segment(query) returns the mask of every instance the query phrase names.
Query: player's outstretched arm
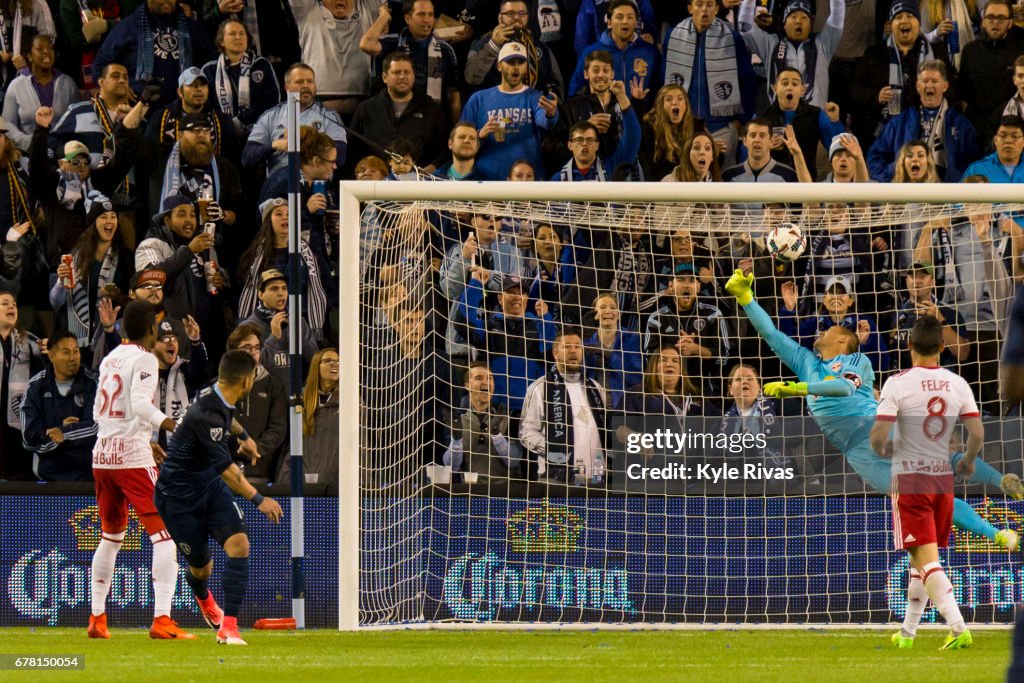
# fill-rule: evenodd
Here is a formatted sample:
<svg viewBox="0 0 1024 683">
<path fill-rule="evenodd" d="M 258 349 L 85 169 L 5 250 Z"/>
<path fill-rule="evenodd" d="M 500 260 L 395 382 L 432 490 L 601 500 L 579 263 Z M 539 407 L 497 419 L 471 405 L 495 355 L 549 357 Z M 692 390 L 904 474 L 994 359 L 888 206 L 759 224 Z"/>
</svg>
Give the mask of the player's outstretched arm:
<svg viewBox="0 0 1024 683">
<path fill-rule="evenodd" d="M 753 295 L 754 274 L 744 274 L 742 270 L 737 269 L 725 285 L 725 289 L 734 296 L 757 331 L 777 356 L 799 376 L 804 362 L 815 360 L 813 354 L 776 328 L 767 312 L 758 304 Z"/>
<path fill-rule="evenodd" d="M 846 397 L 850 396 L 855 392 L 855 388 L 848 380 L 832 378 L 815 382 L 803 382 L 783 381 L 771 382 L 764 385 L 763 390 L 765 395 L 774 398 L 786 398 L 798 396 L 807 396 Z"/>
<path fill-rule="evenodd" d="M 221 477 L 233 492 L 253 502 L 261 512 L 267 516 L 272 522 L 277 523 L 283 516 L 283 512 L 279 504 L 272 498 L 262 496 L 247 480 L 238 466 L 233 463 L 221 473 Z"/>
</svg>

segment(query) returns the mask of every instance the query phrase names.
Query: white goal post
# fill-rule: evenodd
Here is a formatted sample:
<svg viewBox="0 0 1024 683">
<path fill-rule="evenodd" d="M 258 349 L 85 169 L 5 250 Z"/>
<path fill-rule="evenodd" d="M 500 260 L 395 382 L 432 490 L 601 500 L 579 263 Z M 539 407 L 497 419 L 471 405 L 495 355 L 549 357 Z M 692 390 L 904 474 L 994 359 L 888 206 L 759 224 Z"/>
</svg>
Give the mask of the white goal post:
<svg viewBox="0 0 1024 683">
<path fill-rule="evenodd" d="M 466 544 L 459 576 L 448 558 L 445 565 L 436 565 L 436 551 L 426 542 L 422 550 L 424 573 L 431 573 L 432 586 L 444 583 L 452 592 L 477 591 L 496 604 L 516 602 L 519 618 L 505 618 L 502 606 L 480 610 L 478 604 L 465 599 L 462 613 L 450 604 L 445 618 L 436 620 L 422 606 L 394 610 L 394 616 L 361 617 L 361 603 L 370 572 L 374 573 L 373 585 L 410 580 L 420 593 L 427 593 L 425 580 L 388 574 L 389 566 L 360 567 L 360 556 L 368 531 L 364 522 L 361 453 L 366 448 L 362 402 L 361 330 L 366 321 L 360 309 L 364 266 L 359 255 L 365 247 L 360 241 L 363 206 L 370 201 L 397 208 L 415 202 L 441 211 L 447 203 L 460 206 L 483 205 L 500 216 L 502 207 L 531 203 L 554 210 L 587 205 L 643 206 L 661 217 L 652 219 L 663 229 L 671 229 L 673 222 L 684 220 L 686 206 L 701 207 L 704 231 L 711 233 L 725 229 L 715 225 L 716 212 L 708 206 L 763 203 L 797 205 L 824 204 L 873 205 L 943 205 L 948 208 L 935 215 L 964 215 L 975 205 L 997 204 L 1003 214 L 1024 215 L 1024 189 L 1011 185 L 967 184 L 897 184 L 641 183 L 387 182 L 343 181 L 340 185 L 339 257 L 339 350 L 341 361 L 339 392 L 340 415 L 339 424 L 339 586 L 338 627 L 342 630 L 355 630 L 369 626 L 400 627 L 462 627 L 537 628 L 539 621 L 559 622 L 559 618 L 539 617 L 522 606 L 527 603 L 522 588 L 532 580 L 540 587 L 551 581 L 577 582 L 562 595 L 563 600 L 586 602 L 586 589 L 593 596 L 605 590 L 607 601 L 614 601 L 614 581 L 625 578 L 626 568 L 620 577 L 608 569 L 610 560 L 596 569 L 560 561 L 551 571 L 562 573 L 552 580 L 546 567 L 539 569 L 523 565 L 486 564 L 487 558 L 481 547 Z M 591 611 L 572 612 L 573 628 L 584 622 L 589 627 L 618 626 L 664 628 L 721 625 L 725 620 L 718 615 L 731 613 L 731 608 L 702 603 L 698 611 L 710 616 L 706 622 L 690 617 L 679 617 L 661 603 L 671 591 L 667 584 L 657 583 L 653 618 L 636 600 L 653 596 L 644 589 L 633 596 L 622 589 L 622 601 L 631 596 L 636 618 L 620 617 L 628 612 L 619 601 L 612 609 L 606 601 Z M 749 622 L 741 619 L 741 627 L 818 627 L 827 622 L 830 613 L 804 605 L 776 620 L 771 609 L 758 604 Z M 1005 576 L 986 565 L 987 587 L 981 601 L 999 602 L 1012 593 L 1018 600 L 1024 592 L 1024 572 L 1007 571 Z M 818 528 L 811 515 L 826 514 L 830 507 L 807 504 L 808 498 L 801 497 L 799 533 L 809 533 Z M 721 510 L 735 512 L 748 509 L 773 510 L 778 516 L 773 497 L 761 492 L 749 508 L 733 499 L 723 502 Z M 532 514 L 553 515 L 546 500 L 527 507 L 501 506 L 499 514 L 511 519 L 513 510 L 519 510 L 524 521 Z M 667 567 L 674 554 L 690 551 L 658 546 Z M 852 622 L 862 618 L 858 610 L 848 606 L 839 610 Z M 826 592 L 829 588 L 809 587 L 814 577 L 802 576 L 806 584 L 800 591 Z M 668 503 L 658 504 L 641 514 L 669 513 Z M 769 523 L 751 526 L 750 535 L 768 534 Z M 878 520 L 881 508 L 863 511 L 863 519 Z M 805 559 L 831 551 L 824 546 L 806 551 Z M 679 503 L 678 514 L 688 514 L 695 509 L 690 503 Z M 755 580 L 758 591 L 771 594 L 770 579 L 763 585 Z M 979 575 L 963 573 L 964 590 Z M 722 592 L 724 604 L 735 599 L 731 588 Z M 581 530 L 561 530 L 575 542 Z M 610 527 L 600 530 L 607 544 L 614 530 Z M 469 585 L 488 571 L 486 585 Z M 389 549 L 393 553 L 413 552 L 397 544 Z M 506 582 L 520 582 L 515 597 Z M 595 613 L 613 613 L 606 623 Z M 602 512 L 612 519 L 611 503 Z M 547 519 L 541 522 L 549 531 L 553 522 Z M 1002 625 L 1003 619 L 990 617 L 985 619 Z M 596 221 L 616 221 L 616 214 Z M 470 489 L 466 496 L 483 497 Z M 578 215 L 573 208 L 566 214 L 572 218 Z M 780 505 L 786 508 L 786 499 L 783 494 Z M 865 553 L 864 547 L 849 552 Z M 771 543 L 762 549 L 770 554 Z M 444 577 L 438 571 L 449 571 Z M 425 596 L 428 602 L 436 596 Z M 706 546 L 700 553 L 710 552 Z"/>
</svg>

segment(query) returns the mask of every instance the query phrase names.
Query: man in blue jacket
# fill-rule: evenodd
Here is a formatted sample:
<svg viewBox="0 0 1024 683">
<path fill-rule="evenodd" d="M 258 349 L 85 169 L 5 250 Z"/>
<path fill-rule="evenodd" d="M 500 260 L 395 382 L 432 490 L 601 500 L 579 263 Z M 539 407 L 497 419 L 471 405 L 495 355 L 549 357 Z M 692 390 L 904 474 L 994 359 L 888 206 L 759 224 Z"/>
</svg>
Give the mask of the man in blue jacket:
<svg viewBox="0 0 1024 683">
<path fill-rule="evenodd" d="M 978 174 L 986 177 L 990 183 L 1024 183 L 1024 166 L 1021 162 L 1024 151 L 1024 120 L 1016 116 L 1005 116 L 1000 119 L 999 126 L 993 140 L 995 152 L 971 164 L 963 174 L 964 179 Z"/>
<path fill-rule="evenodd" d="M 555 174 L 551 179 L 555 181 L 609 181 L 616 169 L 622 164 L 631 162 L 637 158 L 641 140 L 641 134 L 639 122 L 621 81 L 613 81 L 610 90 L 617 100 L 623 123 L 623 134 L 616 147 L 603 161 L 598 154 L 600 139 L 596 126 L 587 120 L 578 121 L 570 128 L 568 144 L 572 157 L 562 170 Z"/>
<path fill-rule="evenodd" d="M 600 35 L 597 41 L 585 48 L 582 52 L 570 82 L 569 94 L 578 93 L 586 84 L 584 76 L 587 55 L 598 50 L 606 51 L 613 56 L 614 78 L 628 85 L 631 102 L 645 112 L 652 102 L 654 95 L 662 85 L 661 58 L 656 47 L 642 37 L 638 29 L 638 11 L 634 0 L 612 0 L 608 4 L 607 16 L 608 30 Z"/>
<path fill-rule="evenodd" d="M 88 481 L 92 479 L 92 451 L 98 429 L 93 419 L 93 407 L 97 386 L 97 376 L 92 370 L 81 367 L 81 357 L 75 334 L 66 330 L 58 333 L 49 340 L 48 351 L 51 366 L 35 375 L 29 382 L 21 408 L 23 442 L 25 449 L 33 453 L 33 471 L 38 479 L 50 481 Z"/>
<path fill-rule="evenodd" d="M 147 0 L 116 25 L 104 41 L 92 65 L 94 79 L 98 81 L 107 63 L 134 65 L 134 70 L 129 69 L 130 85 L 133 91 L 140 93 L 147 82 L 155 78 L 161 80 L 161 97 L 157 105 L 167 105 L 175 99 L 178 79 L 181 73 L 191 66 L 200 67 L 217 57 L 217 52 L 209 38 L 197 22 L 187 16 L 176 0 Z"/>
<path fill-rule="evenodd" d="M 934 158 L 940 178 L 945 182 L 957 182 L 963 173 L 963 169 L 976 158 L 978 148 L 975 130 L 967 118 L 951 106 L 945 96 L 949 86 L 946 64 L 937 60 L 926 60 L 919 65 L 916 86 L 921 105 L 909 107 L 896 117 L 890 118 L 881 134 L 869 150 L 867 160 L 871 178 L 880 182 L 890 182 L 895 174 L 895 162 L 901 148 L 908 142 L 922 140 L 927 144 Z"/>
</svg>

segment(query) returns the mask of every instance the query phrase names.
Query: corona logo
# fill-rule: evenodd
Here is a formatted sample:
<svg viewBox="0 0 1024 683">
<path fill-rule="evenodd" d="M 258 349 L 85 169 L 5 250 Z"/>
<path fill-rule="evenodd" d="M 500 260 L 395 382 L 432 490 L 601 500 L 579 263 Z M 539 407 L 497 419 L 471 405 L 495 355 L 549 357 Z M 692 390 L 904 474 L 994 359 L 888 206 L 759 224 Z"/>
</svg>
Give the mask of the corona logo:
<svg viewBox="0 0 1024 683">
<path fill-rule="evenodd" d="M 981 517 L 999 529 L 1004 528 L 1011 528 L 1020 534 L 1024 532 L 1024 516 L 1008 508 L 1000 506 L 993 506 L 991 500 L 986 497 L 981 508 L 975 507 Z M 1005 552 L 986 537 L 963 530 L 959 528 L 954 528 L 954 548 L 957 552 L 978 553 Z"/>
<path fill-rule="evenodd" d="M 576 552 L 579 538 L 583 529 L 583 523 L 581 517 L 564 506 L 552 506 L 545 500 L 541 507 L 530 507 L 511 516 L 507 522 L 508 542 L 514 552 L 528 553 L 533 552 Z"/>
<path fill-rule="evenodd" d="M 75 537 L 77 550 L 84 551 L 95 551 L 99 545 L 101 532 L 101 524 L 97 505 L 91 505 L 75 512 L 68 520 Z M 126 533 L 121 546 L 122 551 L 141 550 L 142 544 L 143 528 L 133 508 L 129 508 Z"/>
</svg>

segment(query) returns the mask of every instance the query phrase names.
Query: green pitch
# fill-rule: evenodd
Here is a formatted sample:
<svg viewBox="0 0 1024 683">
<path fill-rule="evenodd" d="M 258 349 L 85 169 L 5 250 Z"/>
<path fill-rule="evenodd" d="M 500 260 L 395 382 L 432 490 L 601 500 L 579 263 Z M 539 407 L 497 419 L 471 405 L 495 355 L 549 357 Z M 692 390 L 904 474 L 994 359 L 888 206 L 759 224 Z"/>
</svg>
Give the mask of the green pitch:
<svg viewBox="0 0 1024 683">
<path fill-rule="evenodd" d="M 119 630 L 112 624 L 112 641 L 88 640 L 83 628 L 0 628 L 0 653 L 85 655 L 85 671 L 15 673 L 0 671 L 0 681 L 150 682 L 155 681 L 218 683 L 233 681 L 260 683 L 355 681 L 373 683 L 449 681 L 528 681 L 648 683 L 666 680 L 735 683 L 745 681 L 799 683 L 816 682 L 954 681 L 967 683 L 1004 681 L 1010 650 L 1010 631 L 975 631 L 975 645 L 966 651 L 938 652 L 944 632 L 931 630 L 921 632 L 912 650 L 895 650 L 889 643 L 889 631 L 690 631 L 668 632 L 632 631 L 474 631 L 398 631 L 346 634 L 331 631 L 281 632 L 242 631 L 249 647 L 217 646 L 212 630 L 196 631 L 199 641 L 151 641 L 143 630 Z"/>
</svg>

